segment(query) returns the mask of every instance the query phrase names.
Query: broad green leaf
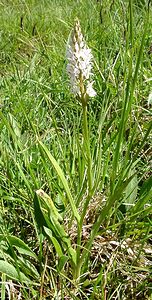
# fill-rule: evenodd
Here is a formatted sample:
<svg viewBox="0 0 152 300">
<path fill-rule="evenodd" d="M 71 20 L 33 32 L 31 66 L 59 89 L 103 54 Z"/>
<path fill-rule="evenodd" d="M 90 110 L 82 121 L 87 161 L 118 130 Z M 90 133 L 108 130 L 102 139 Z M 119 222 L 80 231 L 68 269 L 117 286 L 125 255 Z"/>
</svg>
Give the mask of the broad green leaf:
<svg viewBox="0 0 152 300">
<path fill-rule="evenodd" d="M 48 228 L 44 227 L 44 229 L 47 235 L 48 235 L 52 242 L 55 248 L 57 253 L 58 253 L 59 257 L 62 257 L 63 255 L 63 253 L 60 245 L 56 238 L 52 236 L 52 231 Z"/>
<path fill-rule="evenodd" d="M 57 268 L 59 273 L 60 272 L 61 272 L 65 264 L 68 260 L 69 258 L 66 256 L 64 255 L 60 257 Z"/>
<path fill-rule="evenodd" d="M 21 271 L 18 275 L 18 273 L 15 267 L 11 264 L 6 261 L 2 260 L 0 260 L 0 272 L 5 274 L 9 277 L 18 281 L 25 282 L 25 283 L 29 283 L 31 282 L 29 278 L 27 278 Z"/>
<path fill-rule="evenodd" d="M 62 183 L 67 194 L 68 200 L 69 198 L 69 203 L 70 203 L 73 214 L 79 223 L 80 220 L 80 217 L 76 208 L 73 198 L 71 194 L 70 189 L 68 185 L 68 183 L 59 165 L 52 155 L 51 154 L 45 145 L 40 141 L 38 141 L 40 146 L 43 150 L 47 156 L 51 163 L 54 167 L 58 175 L 59 176 Z M 64 203 L 65 207 L 67 204 L 68 203 Z"/>
<path fill-rule="evenodd" d="M 57 219 L 53 218 L 52 219 L 52 223 L 54 227 L 55 230 L 52 231 L 54 232 L 56 231 L 58 235 L 58 239 L 59 237 L 61 241 L 64 245 L 66 245 L 67 250 L 71 258 L 75 265 L 76 263 L 76 251 L 72 248 L 70 239 L 68 235 L 65 230 L 63 225 L 59 223 Z"/>
<path fill-rule="evenodd" d="M 51 225 L 50 223 L 49 225 L 49 220 L 47 220 L 47 216 L 45 214 L 42 210 L 40 205 L 39 200 L 36 193 L 35 192 L 34 199 L 34 214 L 36 222 L 38 226 L 38 229 L 41 231 L 43 231 L 43 226 L 50 227 Z"/>
<path fill-rule="evenodd" d="M 57 209 L 54 204 L 52 200 L 47 193 L 46 193 L 41 189 L 40 189 L 36 191 L 37 195 L 41 197 L 45 202 L 46 203 L 50 210 L 50 214 L 51 214 L 53 218 L 55 218 L 60 221 L 62 221 L 62 218 L 60 214 L 59 214 Z"/>
<path fill-rule="evenodd" d="M 24 254 L 32 257 L 36 259 L 37 261 L 38 259 L 35 253 L 20 239 L 14 236 L 10 235 L 4 236 L 6 235 L 0 234 L 0 241 L 8 241 L 8 243 L 12 246 L 16 247 L 18 251 L 22 254 Z"/>
</svg>

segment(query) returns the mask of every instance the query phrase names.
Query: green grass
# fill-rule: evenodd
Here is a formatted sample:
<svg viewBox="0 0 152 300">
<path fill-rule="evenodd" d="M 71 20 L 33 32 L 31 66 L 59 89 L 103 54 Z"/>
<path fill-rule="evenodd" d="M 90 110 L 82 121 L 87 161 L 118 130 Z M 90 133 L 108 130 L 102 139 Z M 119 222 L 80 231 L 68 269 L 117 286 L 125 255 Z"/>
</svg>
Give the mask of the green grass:
<svg viewBox="0 0 152 300">
<path fill-rule="evenodd" d="M 10 291 L 10 299 L 17 300 L 20 292 L 23 299 L 90 299 L 109 300 L 152 299 L 152 285 L 151 281 L 152 269 L 151 257 L 152 251 L 152 240 L 151 221 L 152 211 L 151 140 L 152 114 L 151 105 L 148 105 L 148 97 L 152 90 L 151 77 L 152 71 L 151 62 L 152 14 L 150 1 L 142 0 L 118 0 L 48 1 L 20 1 L 2 0 L 0 4 L 0 173 L 0 277 L 1 300 L 7 299 Z M 78 15 L 84 36 L 94 56 L 94 77 L 97 96 L 88 101 L 87 123 L 83 123 L 85 115 L 79 102 L 71 95 L 66 70 L 66 51 L 68 36 Z M 84 143 L 86 131 L 82 127 L 88 123 L 87 148 Z M 89 150 L 91 154 L 89 167 L 88 159 Z M 9 281 L 13 282 L 14 294 Z"/>
</svg>

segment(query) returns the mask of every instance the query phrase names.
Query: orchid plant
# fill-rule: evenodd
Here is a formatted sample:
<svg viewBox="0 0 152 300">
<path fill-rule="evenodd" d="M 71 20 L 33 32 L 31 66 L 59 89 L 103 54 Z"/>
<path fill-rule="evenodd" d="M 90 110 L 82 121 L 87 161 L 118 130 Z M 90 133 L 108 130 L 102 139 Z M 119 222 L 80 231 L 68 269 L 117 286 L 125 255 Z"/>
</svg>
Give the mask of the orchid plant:
<svg viewBox="0 0 152 300">
<path fill-rule="evenodd" d="M 92 65 L 93 56 L 90 49 L 87 46 L 83 37 L 79 20 L 77 19 L 69 39 L 69 42 L 67 48 L 67 62 L 68 60 L 67 68 L 67 72 L 69 76 L 70 80 L 71 88 L 72 93 L 77 97 L 82 105 L 83 113 L 83 129 L 84 149 L 85 153 L 86 151 L 87 163 L 88 185 L 89 192 L 91 192 L 92 186 L 92 162 L 90 150 L 89 133 L 88 127 L 87 112 L 87 106 L 89 97 L 96 97 L 96 92 L 93 87 L 93 83 L 92 76 L 93 75 L 92 71 L 93 63 Z"/>
<path fill-rule="evenodd" d="M 67 49 L 67 72 L 69 76 L 70 80 L 71 90 L 75 97 L 78 98 L 82 106 L 83 116 L 83 141 L 84 151 L 86 159 L 87 179 L 87 195 L 85 199 L 82 204 L 83 209 L 82 209 L 80 221 L 78 225 L 77 248 L 77 260 L 76 277 L 78 278 L 80 275 L 80 271 L 83 261 L 80 263 L 81 242 L 83 221 L 86 213 L 89 202 L 93 194 L 93 190 L 92 165 L 92 159 L 90 146 L 90 142 L 89 131 L 87 110 L 88 102 L 89 98 L 96 97 L 96 92 L 93 87 L 94 81 L 92 80 L 93 74 L 92 70 L 93 66 L 93 56 L 90 50 L 86 44 L 85 40 L 82 33 L 80 23 L 78 19 L 76 19 L 74 27 L 70 35 L 68 44 Z"/>
</svg>

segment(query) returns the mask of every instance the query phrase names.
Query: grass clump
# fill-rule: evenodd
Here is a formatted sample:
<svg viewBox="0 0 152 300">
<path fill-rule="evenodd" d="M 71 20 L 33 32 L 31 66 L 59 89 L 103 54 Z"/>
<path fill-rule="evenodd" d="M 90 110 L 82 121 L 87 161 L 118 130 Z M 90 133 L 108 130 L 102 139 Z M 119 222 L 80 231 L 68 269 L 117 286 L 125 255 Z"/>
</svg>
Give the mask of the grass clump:
<svg viewBox="0 0 152 300">
<path fill-rule="evenodd" d="M 116 299 L 151 299 L 151 256 L 152 252 L 151 225 L 152 186 L 151 167 L 151 104 L 150 100 L 151 88 L 151 10 L 150 1 L 69 1 L 26 1 L 22 2 L 2 1 L 0 5 L 1 43 L 0 66 L 1 87 L 0 160 L 0 192 L 1 196 L 0 231 L 0 255 L 1 299 L 101 299 L 105 300 Z M 78 20 L 72 35 L 73 47 L 70 43 L 70 51 L 75 51 L 79 48 L 78 53 L 72 54 L 73 64 L 69 72 L 75 72 L 74 83 L 75 89 L 70 90 L 66 67 L 68 62 L 65 54 L 68 47 L 68 37 L 79 14 L 82 32 Z M 84 52 L 89 57 L 84 69 L 81 64 L 85 61 Z M 93 78 L 88 75 L 93 66 Z"/>
</svg>

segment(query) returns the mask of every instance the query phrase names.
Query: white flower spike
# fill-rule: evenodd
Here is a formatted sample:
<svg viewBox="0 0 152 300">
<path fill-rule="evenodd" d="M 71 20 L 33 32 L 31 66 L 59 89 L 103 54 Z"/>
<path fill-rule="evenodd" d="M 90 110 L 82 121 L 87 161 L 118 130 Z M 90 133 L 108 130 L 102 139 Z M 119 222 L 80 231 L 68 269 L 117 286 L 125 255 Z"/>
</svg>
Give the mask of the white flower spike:
<svg viewBox="0 0 152 300">
<path fill-rule="evenodd" d="M 83 106 L 86 106 L 89 97 L 93 97 L 97 94 L 93 88 L 93 81 L 91 80 L 92 72 L 91 73 L 92 67 L 92 61 L 93 57 L 91 53 L 91 51 L 87 46 L 82 35 L 79 20 L 76 20 L 74 28 L 71 33 L 67 48 L 67 58 L 68 62 L 67 67 L 67 71 L 70 78 L 71 88 L 72 91 L 74 95 L 79 96 L 81 102 Z"/>
</svg>

